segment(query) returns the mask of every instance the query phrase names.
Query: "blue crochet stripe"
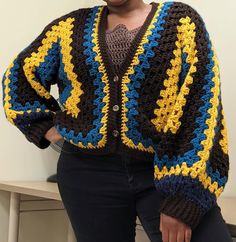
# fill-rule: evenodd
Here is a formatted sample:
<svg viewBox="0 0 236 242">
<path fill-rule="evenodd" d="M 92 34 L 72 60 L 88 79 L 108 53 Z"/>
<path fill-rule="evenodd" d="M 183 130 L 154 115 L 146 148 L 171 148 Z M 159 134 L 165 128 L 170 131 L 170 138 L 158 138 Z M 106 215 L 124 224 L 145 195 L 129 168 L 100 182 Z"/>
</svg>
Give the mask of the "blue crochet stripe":
<svg viewBox="0 0 236 242">
<path fill-rule="evenodd" d="M 67 76 L 67 73 L 65 71 L 65 66 L 63 62 L 63 56 L 61 50 L 61 45 L 59 48 L 59 54 L 60 58 L 59 62 L 60 62 L 58 74 L 60 80 L 62 80 L 65 86 L 65 87 L 61 93 L 59 95 L 59 100 L 60 104 L 64 105 L 66 101 L 69 97 L 71 95 L 72 87 L 71 80 L 70 82 Z"/>
<path fill-rule="evenodd" d="M 212 45 L 210 40 L 209 35 L 206 30 L 207 35 L 208 43 L 209 54 L 208 55 L 209 62 L 207 65 L 208 73 L 205 77 L 205 78 L 208 84 L 204 85 L 203 89 L 206 90 L 206 94 L 201 97 L 202 101 L 203 101 L 204 105 L 199 108 L 199 112 L 202 114 L 201 116 L 196 118 L 196 123 L 198 124 L 198 128 L 194 129 L 195 138 L 190 141 L 193 145 L 193 149 L 187 152 L 181 156 L 179 154 L 177 157 L 173 155 L 172 159 L 169 159 L 168 155 L 164 155 L 162 158 L 158 157 L 158 153 L 155 157 L 154 163 L 161 169 L 166 165 L 169 168 L 174 167 L 178 164 L 181 164 L 180 165 L 184 162 L 186 162 L 189 167 L 193 165 L 195 162 L 199 161 L 199 158 L 197 154 L 198 151 L 203 149 L 201 142 L 202 141 L 206 139 L 206 135 L 204 134 L 204 130 L 208 128 L 208 124 L 207 126 L 206 121 L 209 117 L 210 119 L 210 115 L 207 111 L 211 108 L 212 104 L 211 105 L 210 100 L 213 96 L 213 92 L 212 94 L 211 89 L 214 85 L 213 79 L 214 75 L 213 70 L 214 65 L 213 56 Z"/>
<path fill-rule="evenodd" d="M 224 187 L 228 179 L 227 176 L 221 177 L 221 175 L 219 171 L 216 171 L 214 172 L 209 162 L 207 162 L 206 165 L 206 169 L 207 175 L 211 177 L 212 182 L 217 182 L 220 187 L 222 187 L 220 186 Z"/>
<path fill-rule="evenodd" d="M 208 189 L 205 189 L 203 185 L 196 179 L 194 179 L 189 176 L 184 176 L 180 175 L 176 176 L 172 174 L 173 175 L 163 177 L 162 179 L 158 180 L 154 180 L 154 182 L 156 189 L 167 196 L 176 195 L 184 197 L 187 200 L 191 201 L 203 210 L 207 211 L 215 204 L 216 200 L 216 199 L 215 195 L 211 193 Z"/>
<path fill-rule="evenodd" d="M 93 39 L 92 35 L 94 26 L 93 25 L 95 21 L 97 13 L 99 9 L 99 5 L 92 8 L 86 23 L 85 25 L 86 27 L 84 31 L 85 32 L 84 39 L 86 40 L 82 45 L 86 47 L 83 53 L 87 56 L 86 63 L 90 68 L 90 76 L 94 79 L 93 84 L 98 87 L 95 91 L 96 98 L 93 103 L 97 107 L 93 111 L 94 116 L 98 117 L 93 121 L 95 127 L 91 130 L 88 133 L 84 138 L 81 131 L 77 135 L 72 129 L 69 133 L 65 128 L 61 129 L 58 127 L 63 136 L 64 136 L 68 139 L 72 139 L 76 143 L 81 142 L 86 147 L 90 142 L 95 147 L 102 138 L 102 134 L 99 132 L 103 125 L 102 120 L 103 115 L 102 110 L 105 104 L 102 100 L 106 94 L 102 91 L 105 86 L 105 83 L 101 82 L 102 77 L 102 73 L 99 72 L 98 69 L 100 65 L 99 62 L 95 61 L 96 53 L 92 50 L 95 45 L 92 41 Z"/>
<path fill-rule="evenodd" d="M 37 100 L 33 102 L 33 104 L 28 103 L 30 102 L 26 102 L 24 106 L 16 101 L 17 97 L 17 94 L 14 92 L 16 91 L 18 87 L 17 87 L 19 80 L 19 76 L 18 78 L 19 73 L 18 72 L 20 68 L 20 66 L 18 62 L 18 58 L 16 58 L 13 64 L 13 66 L 10 70 L 10 74 L 9 77 L 10 81 L 9 86 L 10 90 L 9 94 L 11 98 L 10 102 L 12 106 L 11 109 L 12 109 L 16 111 L 23 111 L 25 112 L 29 110 L 32 110 L 32 112 L 36 112 L 36 109 L 40 108 L 42 112 L 46 109 L 48 109 L 45 104 L 42 104 L 38 101 Z"/>
<path fill-rule="evenodd" d="M 37 79 L 39 79 L 43 86 L 48 90 L 50 90 L 51 82 L 52 79 L 54 74 L 56 74 L 60 59 L 59 58 L 59 46 L 58 42 L 54 42 L 56 43 L 52 43 L 52 47 L 48 50 L 46 57 L 45 57 L 43 62 L 37 67 L 35 69 L 37 75 Z"/>
<path fill-rule="evenodd" d="M 159 32 L 164 30 L 163 26 L 165 22 L 165 16 L 167 16 L 167 12 L 170 8 L 173 2 L 165 2 L 163 7 L 158 18 L 158 21 L 154 23 L 155 26 L 152 30 L 152 34 L 148 35 L 149 42 L 144 44 L 144 49 L 145 49 L 144 53 L 139 56 L 140 63 L 134 67 L 134 74 L 130 75 L 131 82 L 126 86 L 128 86 L 128 90 L 126 93 L 127 98 L 130 100 L 126 102 L 126 108 L 128 109 L 127 116 L 128 120 L 127 124 L 128 130 L 125 135 L 132 140 L 135 145 L 141 142 L 145 146 L 143 147 L 147 148 L 154 145 L 150 138 L 146 139 L 143 138 L 141 133 L 138 130 L 138 123 L 134 118 L 139 114 L 137 108 L 138 104 L 137 99 L 139 96 L 138 92 L 135 90 L 140 88 L 140 81 L 145 79 L 144 69 L 150 68 L 149 59 L 155 56 L 153 48 L 159 45 L 158 40 L 161 36 Z"/>
</svg>

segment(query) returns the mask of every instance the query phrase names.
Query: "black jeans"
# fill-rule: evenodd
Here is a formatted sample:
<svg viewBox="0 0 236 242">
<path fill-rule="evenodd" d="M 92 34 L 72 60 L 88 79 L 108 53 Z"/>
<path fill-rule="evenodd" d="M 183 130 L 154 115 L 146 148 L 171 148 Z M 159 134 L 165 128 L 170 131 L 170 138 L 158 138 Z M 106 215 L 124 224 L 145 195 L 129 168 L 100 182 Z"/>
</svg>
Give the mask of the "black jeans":
<svg viewBox="0 0 236 242">
<path fill-rule="evenodd" d="M 158 213 L 158 209 L 163 197 L 157 191 L 154 186 L 153 179 L 153 163 L 149 161 L 141 160 L 134 157 L 129 157 L 124 154 L 120 155 L 116 154 L 102 155 L 83 154 L 80 152 L 76 152 L 72 145 L 65 141 L 63 149 L 70 152 L 61 152 L 58 162 L 57 169 L 58 188 L 64 205 L 75 233 L 76 239 L 80 242 L 134 242 L 136 233 L 136 215 L 141 222 L 143 227 L 151 242 L 162 242 L 161 233 L 159 229 L 160 214 Z M 192 233 L 192 238 L 191 242 L 232 242 L 224 220 L 219 209 L 218 205 L 207 213 L 198 226 Z"/>
</svg>

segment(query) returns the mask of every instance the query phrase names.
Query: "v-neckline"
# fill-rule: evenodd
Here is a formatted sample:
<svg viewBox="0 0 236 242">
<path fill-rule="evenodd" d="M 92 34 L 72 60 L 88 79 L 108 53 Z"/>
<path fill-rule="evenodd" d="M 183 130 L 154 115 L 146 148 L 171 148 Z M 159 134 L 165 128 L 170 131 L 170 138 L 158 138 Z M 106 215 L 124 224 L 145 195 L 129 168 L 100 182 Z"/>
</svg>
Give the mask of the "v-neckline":
<svg viewBox="0 0 236 242">
<path fill-rule="evenodd" d="M 111 58 L 108 52 L 108 47 L 106 41 L 107 16 L 109 11 L 107 5 L 103 6 L 103 7 L 100 18 L 99 17 L 98 28 L 98 40 L 101 53 L 105 68 L 107 70 L 108 76 L 108 77 L 112 78 L 117 75 L 120 78 L 124 77 L 123 76 L 127 71 L 131 65 L 132 61 L 145 33 L 147 30 L 157 10 L 158 4 L 159 3 L 153 2 L 149 3 L 152 7 L 150 11 L 146 17 L 144 22 L 142 26 L 140 28 L 131 42 L 130 46 L 126 54 L 126 56 L 122 62 L 118 72 L 116 72 Z"/>
</svg>

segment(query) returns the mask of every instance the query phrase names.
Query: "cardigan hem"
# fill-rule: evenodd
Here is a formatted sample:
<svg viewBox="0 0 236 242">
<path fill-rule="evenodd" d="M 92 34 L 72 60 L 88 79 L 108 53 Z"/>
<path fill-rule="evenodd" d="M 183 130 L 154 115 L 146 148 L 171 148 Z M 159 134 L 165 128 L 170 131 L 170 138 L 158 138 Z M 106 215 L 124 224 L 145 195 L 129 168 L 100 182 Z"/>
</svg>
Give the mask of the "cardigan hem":
<svg viewBox="0 0 236 242">
<path fill-rule="evenodd" d="M 110 143 L 103 148 L 93 149 L 88 149 L 79 147 L 71 143 L 67 140 L 65 139 L 62 149 L 62 152 L 75 153 L 80 153 L 90 155 L 90 154 L 95 155 L 102 155 L 113 154 L 124 155 L 124 154 L 128 156 L 134 157 L 139 160 L 143 159 L 149 161 L 153 161 L 154 153 L 152 153 L 145 151 L 141 151 L 136 149 L 132 149 L 123 144 L 118 138 L 116 142 Z"/>
</svg>

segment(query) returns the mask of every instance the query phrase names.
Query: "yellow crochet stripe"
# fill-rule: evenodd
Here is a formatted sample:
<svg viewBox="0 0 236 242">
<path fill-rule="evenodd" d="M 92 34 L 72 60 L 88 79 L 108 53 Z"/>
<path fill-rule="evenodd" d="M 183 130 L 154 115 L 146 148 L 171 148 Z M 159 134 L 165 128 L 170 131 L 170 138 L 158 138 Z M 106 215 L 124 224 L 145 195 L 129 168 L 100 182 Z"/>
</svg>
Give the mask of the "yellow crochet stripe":
<svg viewBox="0 0 236 242">
<path fill-rule="evenodd" d="M 11 81 L 9 77 L 11 75 L 11 71 L 10 71 L 14 66 L 14 61 L 15 61 L 17 57 L 14 57 L 12 62 L 9 66 L 6 71 L 4 85 L 5 87 L 3 91 L 4 91 L 4 96 L 5 94 L 4 101 L 4 108 L 3 106 L 6 116 L 7 120 L 14 125 L 14 121 L 17 117 L 17 115 L 22 115 L 25 113 L 31 113 L 32 111 L 33 110 L 21 111 L 17 111 L 12 109 L 12 104 L 10 103 L 11 99 L 10 93 L 10 89 L 9 85 Z M 43 111 L 39 108 L 38 108 L 34 111 L 36 112 L 40 112 Z M 45 113 L 50 112 L 50 110 L 46 110 L 48 109 L 44 110 Z"/>
<path fill-rule="evenodd" d="M 68 115 L 70 114 L 73 118 L 77 118 L 80 111 L 78 107 L 78 103 L 80 102 L 80 97 L 84 92 L 81 88 L 82 83 L 78 80 L 78 76 L 77 75 L 73 70 L 74 70 L 74 66 L 71 61 L 72 57 L 71 53 L 72 49 L 71 44 L 73 40 L 72 39 L 73 29 L 74 25 L 73 23 L 75 19 L 73 18 L 67 18 L 66 22 L 61 22 L 60 25 L 62 31 L 60 31 L 60 36 L 61 40 L 60 43 L 62 55 L 62 61 L 64 65 L 64 70 L 72 86 L 71 94 L 67 99 L 65 103 L 66 111 Z"/>
<path fill-rule="evenodd" d="M 218 182 L 212 182 L 211 177 L 207 176 L 206 171 L 206 162 L 209 158 L 210 153 L 213 143 L 213 139 L 215 135 L 215 128 L 217 124 L 217 120 L 219 100 L 220 86 L 219 71 L 218 62 L 214 47 L 211 48 L 214 54 L 212 60 L 213 58 L 214 64 L 213 71 L 214 75 L 213 79 L 214 85 L 211 89 L 213 96 L 210 100 L 212 107 L 208 111 L 210 117 L 206 120 L 206 124 L 208 124 L 208 129 L 205 130 L 204 133 L 206 135 L 206 139 L 200 142 L 203 146 L 203 150 L 198 151 L 198 155 L 200 159 L 190 167 L 188 167 L 185 161 L 181 166 L 177 165 L 176 167 L 172 167 L 168 170 L 166 166 L 161 170 L 155 165 L 155 171 L 154 173 L 155 179 L 160 179 L 164 176 L 168 176 L 172 174 L 177 175 L 181 174 L 184 176 L 189 176 L 189 175 L 193 178 L 197 178 L 203 185 L 205 189 L 207 189 L 212 193 L 213 193 L 218 197 L 223 190 L 223 186 L 219 187 Z"/>
<path fill-rule="evenodd" d="M 204 132 L 207 138 L 200 143 L 203 145 L 203 150 L 200 150 L 198 153 L 199 158 L 200 156 L 200 160 L 196 163 L 194 165 L 202 167 L 206 165 L 206 161 L 208 160 L 213 143 L 213 139 L 215 135 L 215 128 L 217 124 L 218 108 L 217 108 L 219 104 L 220 84 L 219 70 L 218 61 L 214 47 L 215 46 L 212 46 L 213 56 L 212 60 L 213 58 L 214 65 L 213 70 L 214 76 L 212 80 L 214 82 L 214 86 L 211 90 L 213 94 L 213 97 L 209 100 L 212 105 L 212 107 L 207 112 L 211 115 L 210 116 L 206 121 L 207 126 L 208 124 L 208 130 L 207 128 Z"/>
<path fill-rule="evenodd" d="M 99 65 L 98 69 L 101 74 L 102 72 L 102 77 L 101 79 L 105 84 L 103 91 L 105 95 L 102 101 L 106 103 L 102 109 L 102 111 L 103 115 L 101 120 L 102 126 L 100 130 L 99 131 L 101 135 L 102 133 L 102 138 L 98 143 L 97 147 L 100 148 L 100 147 L 104 147 L 107 141 L 107 129 L 108 117 L 110 98 L 110 88 L 109 81 L 105 66 L 102 59 L 101 52 L 98 39 L 98 30 L 99 24 L 101 20 L 101 15 L 104 8 L 104 6 L 101 7 L 99 7 L 98 11 L 96 14 L 97 16 L 95 20 L 92 37 L 94 37 L 93 38 L 92 42 L 96 45 L 93 48 L 93 50 L 96 54 L 95 61 L 99 61 Z"/>
<path fill-rule="evenodd" d="M 158 18 L 162 9 L 164 5 L 165 4 L 161 2 L 158 7 L 156 12 L 153 17 L 153 18 L 144 35 L 138 47 L 134 57 L 131 65 L 128 69 L 127 71 L 122 78 L 121 85 L 122 93 L 122 97 L 121 126 L 121 139 L 124 144 L 131 148 L 132 148 L 149 152 L 154 153 L 154 149 L 151 146 L 147 148 L 145 148 L 143 144 L 140 142 L 136 146 L 134 143 L 130 138 L 125 135 L 128 130 L 127 124 L 126 124 L 128 120 L 127 115 L 128 109 L 126 108 L 126 104 L 129 100 L 127 96 L 126 97 L 125 92 L 129 90 L 128 85 L 131 81 L 129 77 L 130 74 L 131 76 L 134 72 L 134 67 L 140 63 L 139 59 L 139 55 L 143 54 L 145 50 L 144 48 L 144 44 L 149 42 L 148 36 L 152 34 L 152 29 L 156 27 L 155 26 L 154 23 L 158 21 Z"/>
<path fill-rule="evenodd" d="M 159 132 L 163 130 L 166 133 L 169 129 L 172 133 L 176 133 L 181 124 L 179 120 L 183 113 L 183 108 L 186 103 L 186 99 L 185 97 L 189 92 L 189 88 L 188 86 L 192 84 L 193 80 L 192 75 L 196 70 L 195 64 L 199 61 L 196 55 L 197 52 L 195 39 L 196 33 L 195 31 L 196 27 L 189 17 L 185 17 L 187 18 L 182 18 L 178 21 L 182 24 L 176 27 L 178 31 L 177 35 L 176 48 L 173 52 L 175 57 L 170 61 L 172 66 L 171 68 L 167 70 L 168 79 L 164 80 L 165 89 L 161 90 L 160 93 L 161 98 L 156 101 L 159 108 L 154 110 L 155 118 L 151 120 L 151 121 Z M 190 67 L 184 82 L 180 90 L 179 94 L 177 94 L 178 88 L 179 75 L 181 71 L 182 64 L 181 51 L 183 47 L 183 52 L 187 53 L 187 58 L 186 62 L 190 65 Z"/>
<path fill-rule="evenodd" d="M 224 109 L 222 109 L 222 125 L 223 127 L 221 131 L 222 137 L 223 138 L 219 141 L 220 147 L 221 145 L 222 151 L 226 154 L 228 154 L 228 134 L 225 118 Z"/>
<path fill-rule="evenodd" d="M 43 63 L 48 53 L 48 49 L 52 48 L 52 44 L 57 42 L 58 38 L 58 34 L 53 30 L 51 30 L 47 32 L 45 36 L 47 36 L 42 40 L 42 44 L 38 49 L 36 54 L 36 52 L 32 52 L 30 57 L 25 58 L 23 67 L 24 73 L 27 79 L 27 80 L 35 91 L 36 91 L 38 95 L 47 99 L 50 99 L 51 97 L 50 93 L 45 89 L 45 87 L 40 84 L 40 83 L 36 81 L 35 72 L 36 67 L 39 67 L 41 63 Z"/>
</svg>

